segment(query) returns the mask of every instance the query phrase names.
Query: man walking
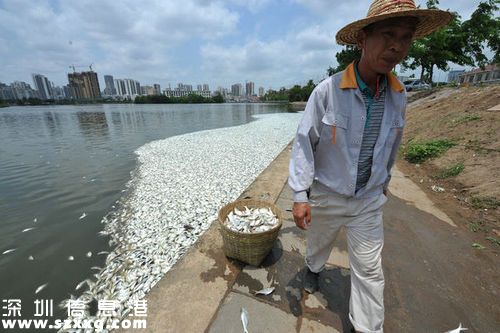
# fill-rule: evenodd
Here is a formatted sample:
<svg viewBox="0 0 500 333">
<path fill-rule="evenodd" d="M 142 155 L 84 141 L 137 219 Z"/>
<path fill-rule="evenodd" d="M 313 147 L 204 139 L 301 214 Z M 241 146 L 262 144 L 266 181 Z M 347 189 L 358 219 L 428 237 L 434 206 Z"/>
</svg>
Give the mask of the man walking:
<svg viewBox="0 0 500 333">
<path fill-rule="evenodd" d="M 361 59 L 352 63 L 343 71 L 321 82 L 312 93 L 309 99 L 294 142 L 290 164 L 289 184 L 294 192 L 293 216 L 297 227 L 307 230 L 306 273 L 303 286 L 310 294 L 318 290 L 318 275 L 323 269 L 333 247 L 333 243 L 341 225 L 346 228 L 351 277 L 351 289 L 349 317 L 357 332 L 383 332 L 384 310 L 383 298 L 384 282 L 381 260 L 381 253 L 384 241 L 383 232 L 382 207 L 386 200 L 387 188 L 391 177 L 390 171 L 395 161 L 405 123 L 406 95 L 404 87 L 390 71 L 405 58 L 413 40 L 427 35 L 447 24 L 452 17 L 450 13 L 441 10 L 417 9 L 413 0 L 375 0 L 370 7 L 366 18 L 351 23 L 338 32 L 336 37 L 338 44 L 355 45 L 362 51 Z"/>
</svg>

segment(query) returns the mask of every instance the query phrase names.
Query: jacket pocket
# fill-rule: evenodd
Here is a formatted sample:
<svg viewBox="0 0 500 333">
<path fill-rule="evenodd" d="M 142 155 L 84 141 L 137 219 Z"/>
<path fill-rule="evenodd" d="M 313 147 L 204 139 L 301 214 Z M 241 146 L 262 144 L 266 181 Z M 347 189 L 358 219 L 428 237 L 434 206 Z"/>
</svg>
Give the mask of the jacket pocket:
<svg viewBox="0 0 500 333">
<path fill-rule="evenodd" d="M 330 137 L 330 142 L 333 144 L 337 144 L 337 137 L 342 134 L 345 138 L 346 133 L 347 135 L 348 123 L 348 119 L 345 115 L 339 114 L 335 114 L 332 112 L 328 112 L 323 116 L 322 121 L 323 123 L 328 129 Z"/>
</svg>

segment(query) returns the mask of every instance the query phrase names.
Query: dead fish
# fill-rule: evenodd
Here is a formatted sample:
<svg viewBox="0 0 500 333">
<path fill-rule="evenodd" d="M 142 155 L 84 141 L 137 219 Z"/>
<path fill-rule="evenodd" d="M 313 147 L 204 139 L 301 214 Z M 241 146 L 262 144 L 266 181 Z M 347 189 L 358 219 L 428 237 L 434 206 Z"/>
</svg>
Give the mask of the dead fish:
<svg viewBox="0 0 500 333">
<path fill-rule="evenodd" d="M 17 249 L 15 248 L 11 248 L 13 249 L 9 249 L 3 252 L 2 254 L 7 254 L 15 251 Z"/>
<path fill-rule="evenodd" d="M 84 284 L 86 284 L 90 287 L 92 285 L 92 281 L 91 281 L 87 279 L 82 281 L 76 286 L 75 290 L 79 290 Z"/>
<path fill-rule="evenodd" d="M 34 257 L 30 255 L 28 258 L 28 260 L 33 261 L 34 259 Z"/>
<path fill-rule="evenodd" d="M 74 257 L 73 256 L 69 256 L 68 259 L 69 261 L 73 261 L 74 259 Z"/>
<path fill-rule="evenodd" d="M 100 255 L 105 255 L 110 253 L 107 251 L 101 251 L 97 254 Z"/>
<path fill-rule="evenodd" d="M 90 251 L 89 252 L 88 251 L 86 255 L 89 259 L 92 255 L 92 252 Z"/>
<path fill-rule="evenodd" d="M 79 218 L 80 220 L 86 217 L 88 215 L 84 212 Z"/>
<path fill-rule="evenodd" d="M 241 320 L 243 327 L 244 333 L 248 333 L 248 313 L 246 309 L 242 307 L 241 310 L 240 314 Z"/>
<path fill-rule="evenodd" d="M 463 331 L 468 330 L 468 328 L 462 328 L 461 323 L 459 323 L 459 327 L 453 330 L 448 331 L 445 333 L 459 333 Z"/>
<path fill-rule="evenodd" d="M 97 266 L 93 266 L 92 268 L 91 266 L 91 270 L 95 270 L 99 271 L 103 268 Z"/>
<path fill-rule="evenodd" d="M 34 224 L 35 223 L 37 222 L 37 218 L 35 217 L 33 220 Z"/>
<path fill-rule="evenodd" d="M 37 294 L 43 290 L 43 289 L 47 287 L 48 283 L 46 283 L 40 286 L 35 290 L 35 294 Z"/>
<path fill-rule="evenodd" d="M 35 229 L 34 227 L 29 227 L 31 228 L 27 228 L 23 230 L 22 229 L 22 233 Z"/>
<path fill-rule="evenodd" d="M 270 288 L 265 288 L 261 290 L 255 292 L 255 295 L 268 295 L 272 293 L 275 289 L 275 287 L 268 287 Z"/>
</svg>

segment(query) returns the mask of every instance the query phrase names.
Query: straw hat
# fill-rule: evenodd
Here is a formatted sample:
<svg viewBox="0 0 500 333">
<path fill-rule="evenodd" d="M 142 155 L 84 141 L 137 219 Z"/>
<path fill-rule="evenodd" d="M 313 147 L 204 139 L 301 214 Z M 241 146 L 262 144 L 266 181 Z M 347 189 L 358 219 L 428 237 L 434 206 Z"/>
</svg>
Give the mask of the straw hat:
<svg viewBox="0 0 500 333">
<path fill-rule="evenodd" d="M 418 18 L 419 21 L 417 25 L 414 38 L 417 39 L 425 36 L 448 24 L 452 17 L 450 12 L 434 9 L 417 9 L 413 0 L 374 0 L 370 7 L 366 18 L 354 22 L 346 26 L 339 31 L 336 36 L 336 40 L 338 44 L 351 45 L 356 45 L 356 40 L 358 32 L 365 27 L 373 23 L 392 18 L 409 16 Z"/>
</svg>

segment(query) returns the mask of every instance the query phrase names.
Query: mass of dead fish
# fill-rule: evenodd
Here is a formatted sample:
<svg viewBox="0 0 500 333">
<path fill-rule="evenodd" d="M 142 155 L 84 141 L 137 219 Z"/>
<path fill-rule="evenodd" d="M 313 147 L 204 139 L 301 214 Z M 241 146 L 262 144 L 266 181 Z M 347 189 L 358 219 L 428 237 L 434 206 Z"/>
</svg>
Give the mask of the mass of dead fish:
<svg viewBox="0 0 500 333">
<path fill-rule="evenodd" d="M 126 192 L 113 209 L 102 220 L 104 228 L 98 235 L 109 237 L 110 252 L 98 252 L 106 257 L 105 264 L 101 269 L 94 267 L 89 271 L 89 282 L 83 281 L 77 284 L 79 295 L 69 297 L 81 301 L 88 306 L 102 299 L 119 301 L 120 305 L 115 316 L 108 317 L 90 316 L 76 319 L 99 319 L 109 323 L 115 319 L 123 319 L 133 310 L 135 301 L 144 298 L 147 293 L 189 249 L 217 218 L 218 210 L 228 203 L 236 200 L 241 194 L 287 145 L 295 133 L 301 114 L 270 114 L 256 116 L 257 120 L 244 125 L 186 134 L 148 143 L 137 150 L 137 166 L 132 178 L 126 186 Z M 263 211 L 258 213 L 266 216 L 263 226 L 270 227 L 277 218 Z M 241 154 L 241 147 L 260 147 L 254 150 Z M 69 303 L 65 300 L 59 305 L 63 307 Z"/>
<path fill-rule="evenodd" d="M 272 211 L 270 208 L 249 208 L 245 206 L 243 210 L 236 208 L 228 214 L 225 223 L 228 228 L 235 231 L 247 233 L 256 233 L 268 231 L 278 224 L 278 218 Z"/>
</svg>

